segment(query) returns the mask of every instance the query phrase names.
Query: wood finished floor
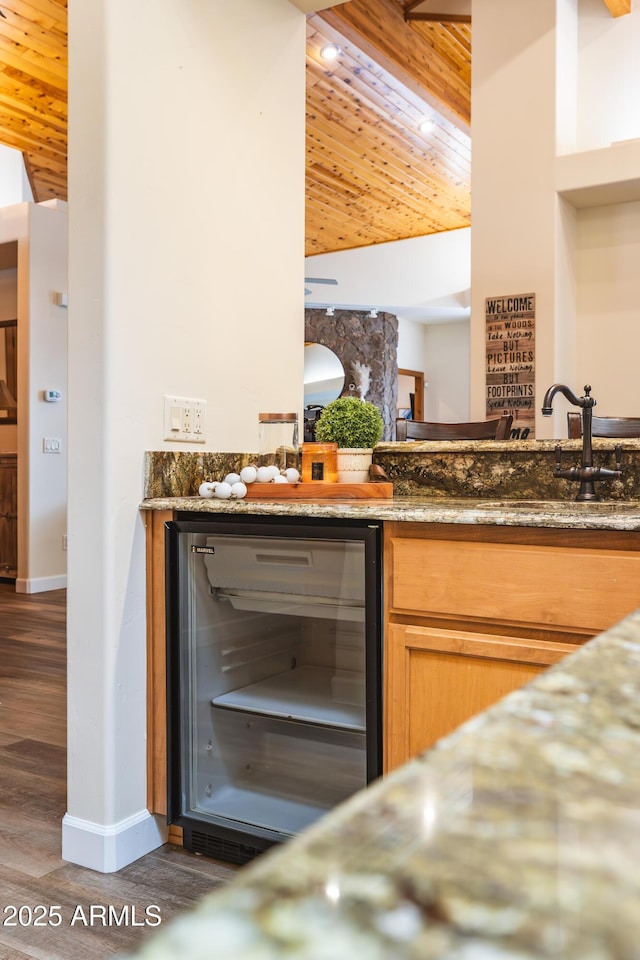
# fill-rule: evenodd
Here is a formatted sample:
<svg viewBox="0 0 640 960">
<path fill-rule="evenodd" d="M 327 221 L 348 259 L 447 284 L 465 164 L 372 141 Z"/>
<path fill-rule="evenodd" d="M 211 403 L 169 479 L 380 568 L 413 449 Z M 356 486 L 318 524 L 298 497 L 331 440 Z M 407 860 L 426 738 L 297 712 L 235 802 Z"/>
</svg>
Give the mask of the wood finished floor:
<svg viewBox="0 0 640 960">
<path fill-rule="evenodd" d="M 64 862 L 61 858 L 61 820 L 66 810 L 66 601 L 65 590 L 29 595 L 16 595 L 13 585 L 0 582 L 0 960 L 100 960 L 136 946 L 150 933 L 147 927 L 132 925 L 131 920 L 143 923 L 147 906 L 158 905 L 163 923 L 236 874 L 236 867 L 198 856 L 168 844 L 114 874 L 103 875 Z M 128 907 L 129 925 L 101 926 L 99 913 L 93 913 L 97 922 L 89 927 L 90 905 L 114 907 L 116 917 L 126 917 L 123 908 Z M 57 926 L 29 924 L 37 906 L 59 906 L 62 922 Z M 23 906 L 22 919 L 27 925 L 7 926 L 12 917 L 11 906 Z"/>
</svg>

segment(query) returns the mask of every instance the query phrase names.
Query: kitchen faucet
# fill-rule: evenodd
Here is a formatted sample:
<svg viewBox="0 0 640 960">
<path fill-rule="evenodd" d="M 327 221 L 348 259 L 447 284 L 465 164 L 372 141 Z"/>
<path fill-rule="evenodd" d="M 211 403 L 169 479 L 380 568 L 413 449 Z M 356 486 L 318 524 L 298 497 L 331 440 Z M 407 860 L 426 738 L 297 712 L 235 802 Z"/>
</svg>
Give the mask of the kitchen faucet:
<svg viewBox="0 0 640 960">
<path fill-rule="evenodd" d="M 585 396 L 578 398 L 569 387 L 563 384 L 554 384 L 547 391 L 544 397 L 542 409 L 543 416 L 551 416 L 553 399 L 557 393 L 562 393 L 571 404 L 581 408 L 582 430 L 582 455 L 580 467 L 561 468 L 561 445 L 555 447 L 556 461 L 554 476 L 579 481 L 580 486 L 576 501 L 597 501 L 601 499 L 595 491 L 594 480 L 620 477 L 621 445 L 615 446 L 616 468 L 610 469 L 593 466 L 592 436 L 592 410 L 597 401 L 590 396 L 591 386 L 584 385 Z"/>
</svg>

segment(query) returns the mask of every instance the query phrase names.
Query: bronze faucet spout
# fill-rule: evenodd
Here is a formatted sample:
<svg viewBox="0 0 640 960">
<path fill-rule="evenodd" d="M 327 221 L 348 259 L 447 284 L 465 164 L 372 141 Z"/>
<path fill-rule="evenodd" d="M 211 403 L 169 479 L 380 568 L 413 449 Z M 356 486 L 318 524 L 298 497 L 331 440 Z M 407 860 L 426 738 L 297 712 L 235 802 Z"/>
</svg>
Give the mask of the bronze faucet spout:
<svg viewBox="0 0 640 960">
<path fill-rule="evenodd" d="M 573 405 L 581 408 L 582 430 L 582 455 L 580 467 L 561 468 L 560 458 L 561 454 L 560 447 L 556 447 L 556 467 L 553 476 L 579 481 L 580 486 L 576 501 L 597 501 L 601 499 L 595 491 L 594 480 L 620 476 L 618 452 L 616 450 L 616 471 L 593 466 L 592 433 L 592 410 L 596 403 L 595 399 L 590 396 L 591 386 L 584 385 L 585 396 L 579 397 L 565 384 L 553 384 L 545 393 L 542 409 L 543 416 L 551 416 L 553 399 L 557 393 L 561 393 Z"/>
<path fill-rule="evenodd" d="M 562 393 L 570 403 L 583 409 L 589 409 L 596 405 L 595 399 L 590 396 L 591 386 L 585 385 L 585 396 L 580 398 L 567 386 L 563 384 L 553 384 L 546 392 L 543 400 L 542 411 L 543 416 L 550 416 L 552 413 L 552 405 L 553 399 L 557 393 Z"/>
</svg>

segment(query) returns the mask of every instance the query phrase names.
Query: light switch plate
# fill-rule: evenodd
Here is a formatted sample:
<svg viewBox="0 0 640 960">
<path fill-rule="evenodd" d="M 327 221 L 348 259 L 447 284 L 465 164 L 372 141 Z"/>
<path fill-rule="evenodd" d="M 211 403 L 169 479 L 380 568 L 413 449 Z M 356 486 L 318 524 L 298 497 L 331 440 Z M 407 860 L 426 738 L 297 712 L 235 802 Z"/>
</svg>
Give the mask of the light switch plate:
<svg viewBox="0 0 640 960">
<path fill-rule="evenodd" d="M 164 400 L 164 439 L 171 441 L 202 443 L 206 442 L 205 432 L 206 400 L 171 396 L 165 395 Z"/>
</svg>

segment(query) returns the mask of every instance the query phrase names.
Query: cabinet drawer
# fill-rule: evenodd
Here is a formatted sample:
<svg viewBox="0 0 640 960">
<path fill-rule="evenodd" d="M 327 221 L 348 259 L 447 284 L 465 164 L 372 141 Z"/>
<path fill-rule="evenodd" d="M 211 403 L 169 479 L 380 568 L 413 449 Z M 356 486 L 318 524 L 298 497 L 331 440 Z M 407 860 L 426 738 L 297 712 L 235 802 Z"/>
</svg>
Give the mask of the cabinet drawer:
<svg viewBox="0 0 640 960">
<path fill-rule="evenodd" d="M 623 550 L 594 550 L 566 547 L 401 538 L 391 539 L 392 564 L 390 612 L 495 620 L 562 627 L 597 632 L 609 627 L 640 606 L 640 553 Z"/>
</svg>

